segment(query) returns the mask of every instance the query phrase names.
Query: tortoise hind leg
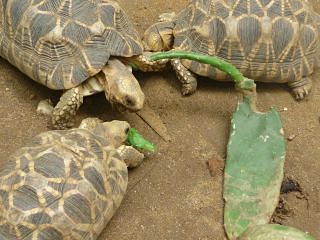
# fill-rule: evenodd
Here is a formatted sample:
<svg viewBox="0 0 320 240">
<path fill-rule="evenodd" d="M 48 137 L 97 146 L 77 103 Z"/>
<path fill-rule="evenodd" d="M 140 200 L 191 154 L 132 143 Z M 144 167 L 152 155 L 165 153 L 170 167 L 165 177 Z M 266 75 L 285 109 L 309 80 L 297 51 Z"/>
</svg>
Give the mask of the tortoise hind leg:
<svg viewBox="0 0 320 240">
<path fill-rule="evenodd" d="M 195 92 L 197 87 L 197 80 L 195 76 L 185 67 L 183 65 L 180 60 L 176 59 L 172 59 L 174 60 L 171 60 L 171 64 L 176 74 L 182 85 L 182 90 L 181 88 L 182 95 L 189 95 Z"/>
<path fill-rule="evenodd" d="M 301 100 L 305 98 L 311 92 L 312 86 L 312 81 L 309 77 L 305 77 L 301 79 L 302 80 L 292 82 L 288 84 L 290 88 L 291 88 L 294 95 L 297 100 Z"/>
</svg>

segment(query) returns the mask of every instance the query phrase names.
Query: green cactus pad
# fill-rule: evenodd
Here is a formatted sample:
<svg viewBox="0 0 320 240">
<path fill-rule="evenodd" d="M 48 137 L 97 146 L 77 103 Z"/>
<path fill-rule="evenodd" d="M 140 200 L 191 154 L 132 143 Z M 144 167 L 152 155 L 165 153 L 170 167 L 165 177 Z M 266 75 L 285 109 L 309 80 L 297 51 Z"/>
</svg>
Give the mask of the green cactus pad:
<svg viewBox="0 0 320 240">
<path fill-rule="evenodd" d="M 253 112 L 250 105 L 251 98 L 247 97 L 238 106 L 234 113 L 231 123 L 231 129 L 227 153 L 227 160 L 225 169 L 224 184 L 224 198 L 225 202 L 224 219 L 225 230 L 230 240 L 237 239 L 248 227 L 256 225 L 268 223 L 277 205 L 280 192 L 280 187 L 283 177 L 283 171 L 285 156 L 285 142 L 280 117 L 276 110 L 272 109 L 267 113 L 263 113 Z"/>
<path fill-rule="evenodd" d="M 273 224 L 268 224 L 264 225 L 258 225 L 248 229 L 242 235 L 238 240 L 292 240 L 315 240 L 315 238 L 314 238 L 308 234 L 296 229 L 295 228 L 281 225 Z"/>
</svg>

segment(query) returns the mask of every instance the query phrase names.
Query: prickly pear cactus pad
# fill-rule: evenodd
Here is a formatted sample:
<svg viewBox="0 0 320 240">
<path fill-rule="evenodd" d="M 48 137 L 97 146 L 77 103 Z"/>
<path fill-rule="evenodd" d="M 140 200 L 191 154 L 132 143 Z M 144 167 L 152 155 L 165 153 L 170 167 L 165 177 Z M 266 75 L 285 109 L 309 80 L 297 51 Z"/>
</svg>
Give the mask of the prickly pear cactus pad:
<svg viewBox="0 0 320 240">
<path fill-rule="evenodd" d="M 227 160 L 225 169 L 224 184 L 224 197 L 225 203 L 224 218 L 225 230 L 230 240 L 236 239 L 250 226 L 268 223 L 277 205 L 280 192 L 280 187 L 283 177 L 283 171 L 285 156 L 285 142 L 280 117 L 276 110 L 272 109 L 267 113 L 260 113 L 252 111 L 250 105 L 251 97 L 246 97 L 243 102 L 239 103 L 231 121 L 231 129 L 227 153 Z"/>
<path fill-rule="evenodd" d="M 245 231 L 241 237 L 237 240 L 280 240 L 278 239 L 285 240 L 316 240 L 313 237 L 303 232 L 292 227 L 290 227 L 274 224 L 268 224 L 266 225 L 258 225 L 251 228 Z"/>
</svg>

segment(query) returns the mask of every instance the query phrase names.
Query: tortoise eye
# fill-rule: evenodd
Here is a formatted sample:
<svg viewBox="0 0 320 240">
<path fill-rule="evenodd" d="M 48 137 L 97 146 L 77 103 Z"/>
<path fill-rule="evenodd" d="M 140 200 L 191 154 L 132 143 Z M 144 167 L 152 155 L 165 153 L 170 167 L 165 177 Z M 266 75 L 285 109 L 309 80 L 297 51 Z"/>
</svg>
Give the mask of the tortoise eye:
<svg viewBox="0 0 320 240">
<path fill-rule="evenodd" d="M 125 134 L 128 134 L 130 129 L 128 126 L 125 130 Z"/>
</svg>

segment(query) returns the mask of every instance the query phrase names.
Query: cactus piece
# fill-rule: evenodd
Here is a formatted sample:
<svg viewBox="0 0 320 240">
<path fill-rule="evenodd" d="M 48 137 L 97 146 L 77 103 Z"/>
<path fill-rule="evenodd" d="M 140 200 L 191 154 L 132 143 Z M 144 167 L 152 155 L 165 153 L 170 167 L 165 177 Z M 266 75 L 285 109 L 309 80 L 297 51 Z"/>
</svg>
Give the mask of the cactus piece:
<svg viewBox="0 0 320 240">
<path fill-rule="evenodd" d="M 248 227 L 256 225 L 268 223 L 277 205 L 280 192 L 280 188 L 283 177 L 283 171 L 285 156 L 285 142 L 280 117 L 275 108 L 266 113 L 253 112 L 250 106 L 250 98 L 246 97 L 238 106 L 233 116 L 227 154 L 227 160 L 225 169 L 224 184 L 224 197 L 225 201 L 224 222 L 226 232 L 230 240 L 237 239 Z"/>
<path fill-rule="evenodd" d="M 296 229 L 292 227 L 284 226 L 276 224 L 268 224 L 264 225 L 258 225 L 248 229 L 242 235 L 238 240 L 280 240 L 278 239 L 285 240 L 315 240 L 315 238 L 314 238 L 308 234 Z"/>
<path fill-rule="evenodd" d="M 155 145 L 150 142 L 142 137 L 142 135 L 138 133 L 138 131 L 134 128 L 130 128 L 128 135 L 128 144 L 134 147 L 135 148 L 142 150 L 146 150 L 152 152 L 156 151 L 155 150 Z"/>
</svg>

